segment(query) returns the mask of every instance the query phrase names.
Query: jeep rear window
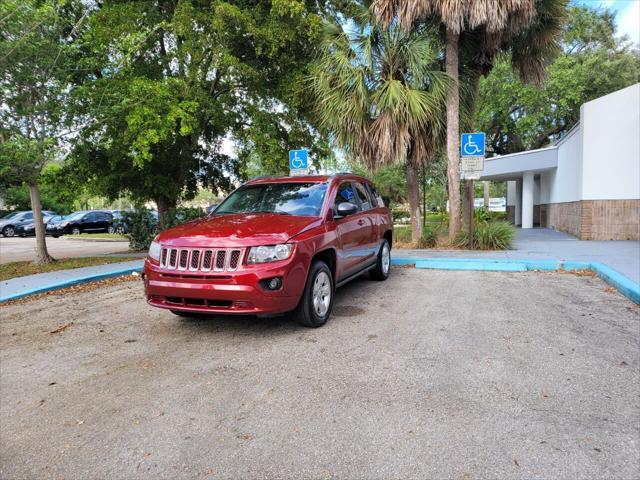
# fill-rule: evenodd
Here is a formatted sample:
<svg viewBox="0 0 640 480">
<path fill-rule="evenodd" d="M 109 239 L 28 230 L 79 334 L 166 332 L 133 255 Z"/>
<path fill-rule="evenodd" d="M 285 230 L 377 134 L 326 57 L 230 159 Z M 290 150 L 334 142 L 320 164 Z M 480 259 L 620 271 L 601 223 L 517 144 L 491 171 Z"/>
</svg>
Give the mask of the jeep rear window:
<svg viewBox="0 0 640 480">
<path fill-rule="evenodd" d="M 273 213 L 306 216 L 319 216 L 321 211 L 327 187 L 326 183 L 291 183 L 254 184 L 241 187 L 233 193 L 214 211 L 212 215 L 238 213 Z"/>
</svg>

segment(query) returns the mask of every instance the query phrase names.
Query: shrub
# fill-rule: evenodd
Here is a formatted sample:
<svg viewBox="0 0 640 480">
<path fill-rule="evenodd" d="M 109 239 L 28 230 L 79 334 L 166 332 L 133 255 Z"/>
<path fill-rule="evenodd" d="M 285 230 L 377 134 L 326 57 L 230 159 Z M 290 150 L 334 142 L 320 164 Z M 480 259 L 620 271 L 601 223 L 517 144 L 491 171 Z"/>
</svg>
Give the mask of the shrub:
<svg viewBox="0 0 640 480">
<path fill-rule="evenodd" d="M 127 228 L 127 236 L 130 248 L 134 250 L 141 250 L 148 249 L 151 242 L 158 232 L 158 226 L 157 217 L 149 210 L 142 208 L 130 212 L 126 212 L 123 216 L 123 220 Z M 202 209 L 194 208 L 178 208 L 174 209 L 169 209 L 166 216 L 166 229 L 182 223 L 203 217 L 205 213 Z"/>
<path fill-rule="evenodd" d="M 475 248 L 483 250 L 495 250 L 510 249 L 514 240 L 516 231 L 514 227 L 508 222 L 500 220 L 492 220 L 488 221 L 478 221 L 474 222 L 474 230 L 473 235 Z M 468 248 L 468 232 L 464 227 L 455 240 L 454 245 L 461 248 Z"/>
<path fill-rule="evenodd" d="M 123 214 L 123 221 L 126 226 L 127 231 L 126 236 L 129 240 L 129 245 L 132 250 L 141 250 L 148 249 L 151 242 L 157 233 L 157 220 L 150 210 L 142 208 L 131 211 L 128 211 Z"/>
<path fill-rule="evenodd" d="M 494 211 L 489 210 L 485 207 L 474 210 L 474 217 L 476 221 L 486 222 L 491 221 L 506 220 L 506 212 Z"/>
<path fill-rule="evenodd" d="M 412 230 L 411 226 L 401 226 L 394 229 L 394 244 L 399 244 L 408 246 L 412 246 L 416 248 L 433 248 L 437 242 L 437 230 L 430 226 L 425 226 L 423 230 L 424 239 L 417 245 L 412 244 Z"/>
</svg>

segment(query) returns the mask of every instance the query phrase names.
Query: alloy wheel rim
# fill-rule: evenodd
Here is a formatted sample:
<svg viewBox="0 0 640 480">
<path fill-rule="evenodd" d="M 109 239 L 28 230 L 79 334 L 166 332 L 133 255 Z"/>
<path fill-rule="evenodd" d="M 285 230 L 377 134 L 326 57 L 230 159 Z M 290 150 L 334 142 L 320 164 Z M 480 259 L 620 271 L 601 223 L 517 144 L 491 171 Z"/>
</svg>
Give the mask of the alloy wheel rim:
<svg viewBox="0 0 640 480">
<path fill-rule="evenodd" d="M 11 237 L 15 234 L 15 232 L 13 228 L 9 227 L 4 231 L 6 232 L 6 236 Z"/>
<path fill-rule="evenodd" d="M 329 276 L 326 272 L 321 272 L 315 277 L 312 294 L 314 310 L 319 317 L 324 317 L 328 311 L 331 300 L 331 284 Z"/>
<path fill-rule="evenodd" d="M 384 274 L 387 274 L 389 270 L 390 266 L 390 252 L 387 244 L 385 243 L 383 247 L 382 254 L 382 269 Z"/>
</svg>

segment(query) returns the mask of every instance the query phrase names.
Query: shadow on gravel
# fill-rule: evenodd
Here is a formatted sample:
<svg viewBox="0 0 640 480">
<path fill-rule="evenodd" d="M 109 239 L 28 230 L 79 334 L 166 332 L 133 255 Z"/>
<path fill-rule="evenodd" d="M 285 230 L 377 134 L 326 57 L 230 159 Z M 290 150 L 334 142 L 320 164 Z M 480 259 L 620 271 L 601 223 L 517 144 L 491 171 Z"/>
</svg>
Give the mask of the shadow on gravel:
<svg viewBox="0 0 640 480">
<path fill-rule="evenodd" d="M 310 330 L 297 324 L 290 313 L 281 316 L 269 317 L 261 317 L 245 315 L 230 315 L 222 316 L 218 315 L 196 314 L 182 317 L 175 315 L 177 329 L 190 329 L 191 333 L 217 333 L 246 334 L 256 333 L 276 335 L 283 335 Z M 353 317 L 366 313 L 365 309 L 354 305 L 367 303 L 365 289 L 372 284 L 383 288 L 385 282 L 373 282 L 365 275 L 341 287 L 337 290 L 330 322 L 342 317 Z"/>
</svg>

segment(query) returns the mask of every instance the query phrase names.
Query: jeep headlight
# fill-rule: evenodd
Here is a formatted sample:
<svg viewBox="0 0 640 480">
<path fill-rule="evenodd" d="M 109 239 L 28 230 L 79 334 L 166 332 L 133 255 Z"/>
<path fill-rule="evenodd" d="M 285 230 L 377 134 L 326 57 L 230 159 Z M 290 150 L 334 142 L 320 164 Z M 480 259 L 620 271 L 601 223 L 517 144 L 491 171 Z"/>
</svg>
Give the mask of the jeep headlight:
<svg viewBox="0 0 640 480">
<path fill-rule="evenodd" d="M 247 261 L 249 264 L 253 264 L 270 262 L 284 260 L 290 257 L 293 251 L 293 244 L 276 244 L 278 245 L 251 247 Z"/>
<path fill-rule="evenodd" d="M 156 261 L 159 261 L 160 257 L 161 247 L 159 243 L 154 241 L 152 241 L 149 248 L 148 256 L 152 259 Z"/>
</svg>

